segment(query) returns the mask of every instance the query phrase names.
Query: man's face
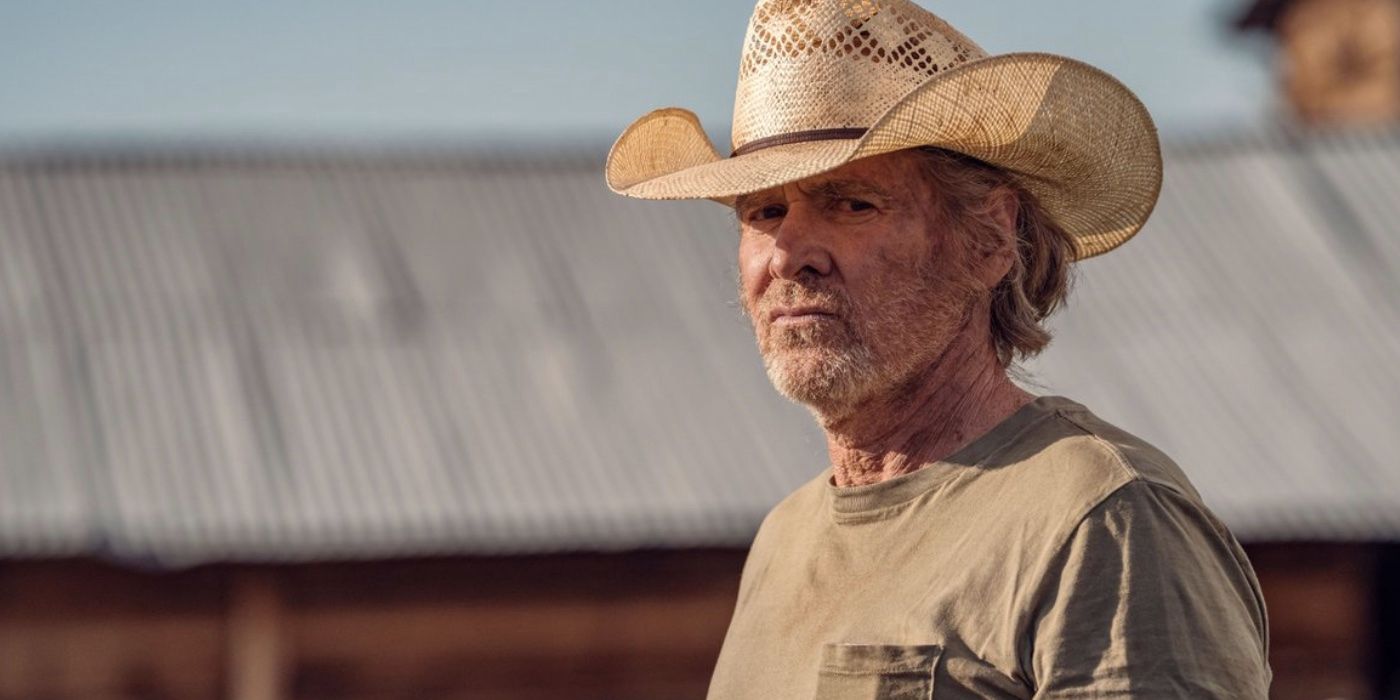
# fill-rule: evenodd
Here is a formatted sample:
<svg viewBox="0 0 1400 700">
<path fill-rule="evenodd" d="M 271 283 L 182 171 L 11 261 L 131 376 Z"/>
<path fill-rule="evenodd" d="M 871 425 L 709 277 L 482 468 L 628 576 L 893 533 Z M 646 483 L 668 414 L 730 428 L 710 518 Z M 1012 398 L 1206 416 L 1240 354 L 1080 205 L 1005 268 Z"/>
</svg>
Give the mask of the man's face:
<svg viewBox="0 0 1400 700">
<path fill-rule="evenodd" d="M 960 235 L 939 218 L 937 202 L 915 153 L 902 151 L 856 161 L 830 172 L 740 198 L 735 209 L 740 222 L 739 279 L 741 302 L 753 326 L 770 377 L 780 392 L 828 417 L 837 418 L 866 398 L 899 389 L 942 354 L 970 316 L 970 310 L 984 290 L 968 271 Z"/>
</svg>

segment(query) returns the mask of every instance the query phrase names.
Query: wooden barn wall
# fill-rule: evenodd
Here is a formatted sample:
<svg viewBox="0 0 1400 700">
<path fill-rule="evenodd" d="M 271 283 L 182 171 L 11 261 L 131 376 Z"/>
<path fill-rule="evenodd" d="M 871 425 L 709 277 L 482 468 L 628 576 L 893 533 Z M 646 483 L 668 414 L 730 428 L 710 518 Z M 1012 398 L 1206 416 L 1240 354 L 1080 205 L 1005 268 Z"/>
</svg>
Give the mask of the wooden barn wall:
<svg viewBox="0 0 1400 700">
<path fill-rule="evenodd" d="M 208 567 L 173 573 L 141 573 L 92 562 L 29 562 L 0 564 L 0 700 L 171 700 L 227 698 L 235 700 L 311 699 L 532 698 L 628 699 L 702 697 L 731 612 L 744 552 L 720 550 L 505 558 L 476 558 L 267 567 Z"/>
<path fill-rule="evenodd" d="M 744 553 L 736 549 L 268 566 L 211 566 L 176 572 L 142 572 L 91 561 L 13 562 L 0 564 L 0 700 L 393 700 L 415 698 L 635 700 L 702 698 L 731 613 Z M 1248 548 L 1270 604 L 1275 698 L 1377 698 L 1377 548 L 1359 545 L 1267 545 Z"/>
</svg>

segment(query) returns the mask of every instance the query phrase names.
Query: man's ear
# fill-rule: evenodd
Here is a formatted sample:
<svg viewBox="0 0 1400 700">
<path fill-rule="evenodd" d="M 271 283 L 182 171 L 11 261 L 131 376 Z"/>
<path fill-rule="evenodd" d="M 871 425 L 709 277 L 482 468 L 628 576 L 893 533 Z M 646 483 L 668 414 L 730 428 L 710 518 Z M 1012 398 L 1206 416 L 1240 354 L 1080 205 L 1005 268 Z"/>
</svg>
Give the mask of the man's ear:
<svg viewBox="0 0 1400 700">
<path fill-rule="evenodd" d="M 1010 188 L 1002 187 L 989 194 L 988 213 L 996 228 L 997 241 L 995 246 L 987 250 L 976 264 L 978 278 L 988 290 L 994 289 L 1011 270 L 1016 254 L 1017 237 L 1016 233 L 1020 203 L 1020 198 Z"/>
</svg>

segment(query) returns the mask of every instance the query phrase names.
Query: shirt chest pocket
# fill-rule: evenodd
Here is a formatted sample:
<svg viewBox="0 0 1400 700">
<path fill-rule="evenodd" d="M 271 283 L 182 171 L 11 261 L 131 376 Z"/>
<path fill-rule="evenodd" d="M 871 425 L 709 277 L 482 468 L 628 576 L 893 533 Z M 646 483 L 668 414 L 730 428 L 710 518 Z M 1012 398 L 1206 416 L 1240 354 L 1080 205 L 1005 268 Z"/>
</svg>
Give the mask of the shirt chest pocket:
<svg viewBox="0 0 1400 700">
<path fill-rule="evenodd" d="M 932 700 L 934 688 L 934 671 L 943 651 L 939 645 L 830 644 L 823 647 L 815 700 Z"/>
</svg>

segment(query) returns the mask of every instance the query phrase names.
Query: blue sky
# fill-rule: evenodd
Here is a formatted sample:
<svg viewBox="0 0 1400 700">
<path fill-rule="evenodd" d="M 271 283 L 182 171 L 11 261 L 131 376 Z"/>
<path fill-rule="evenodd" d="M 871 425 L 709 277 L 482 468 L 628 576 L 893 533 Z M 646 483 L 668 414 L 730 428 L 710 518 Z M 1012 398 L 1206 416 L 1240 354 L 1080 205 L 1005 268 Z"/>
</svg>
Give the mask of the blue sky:
<svg viewBox="0 0 1400 700">
<path fill-rule="evenodd" d="M 533 0 L 526 2 L 450 0 L 247 0 L 215 2 L 200 0 L 0 0 L 0 45 L 7 47 L 0 68 L 0 145 L 69 139 L 256 138 L 288 139 L 608 141 L 636 116 L 657 106 L 678 105 L 695 109 L 719 141 L 727 135 L 738 56 L 752 0 Z M 993 53 L 1021 50 L 1051 51 L 1086 60 L 1115 74 L 1142 97 L 1166 133 L 1226 129 L 1267 119 L 1275 107 L 1268 49 L 1262 38 L 1232 35 L 1227 20 L 1244 0 L 924 0 L 923 5 L 948 20 Z"/>
</svg>

